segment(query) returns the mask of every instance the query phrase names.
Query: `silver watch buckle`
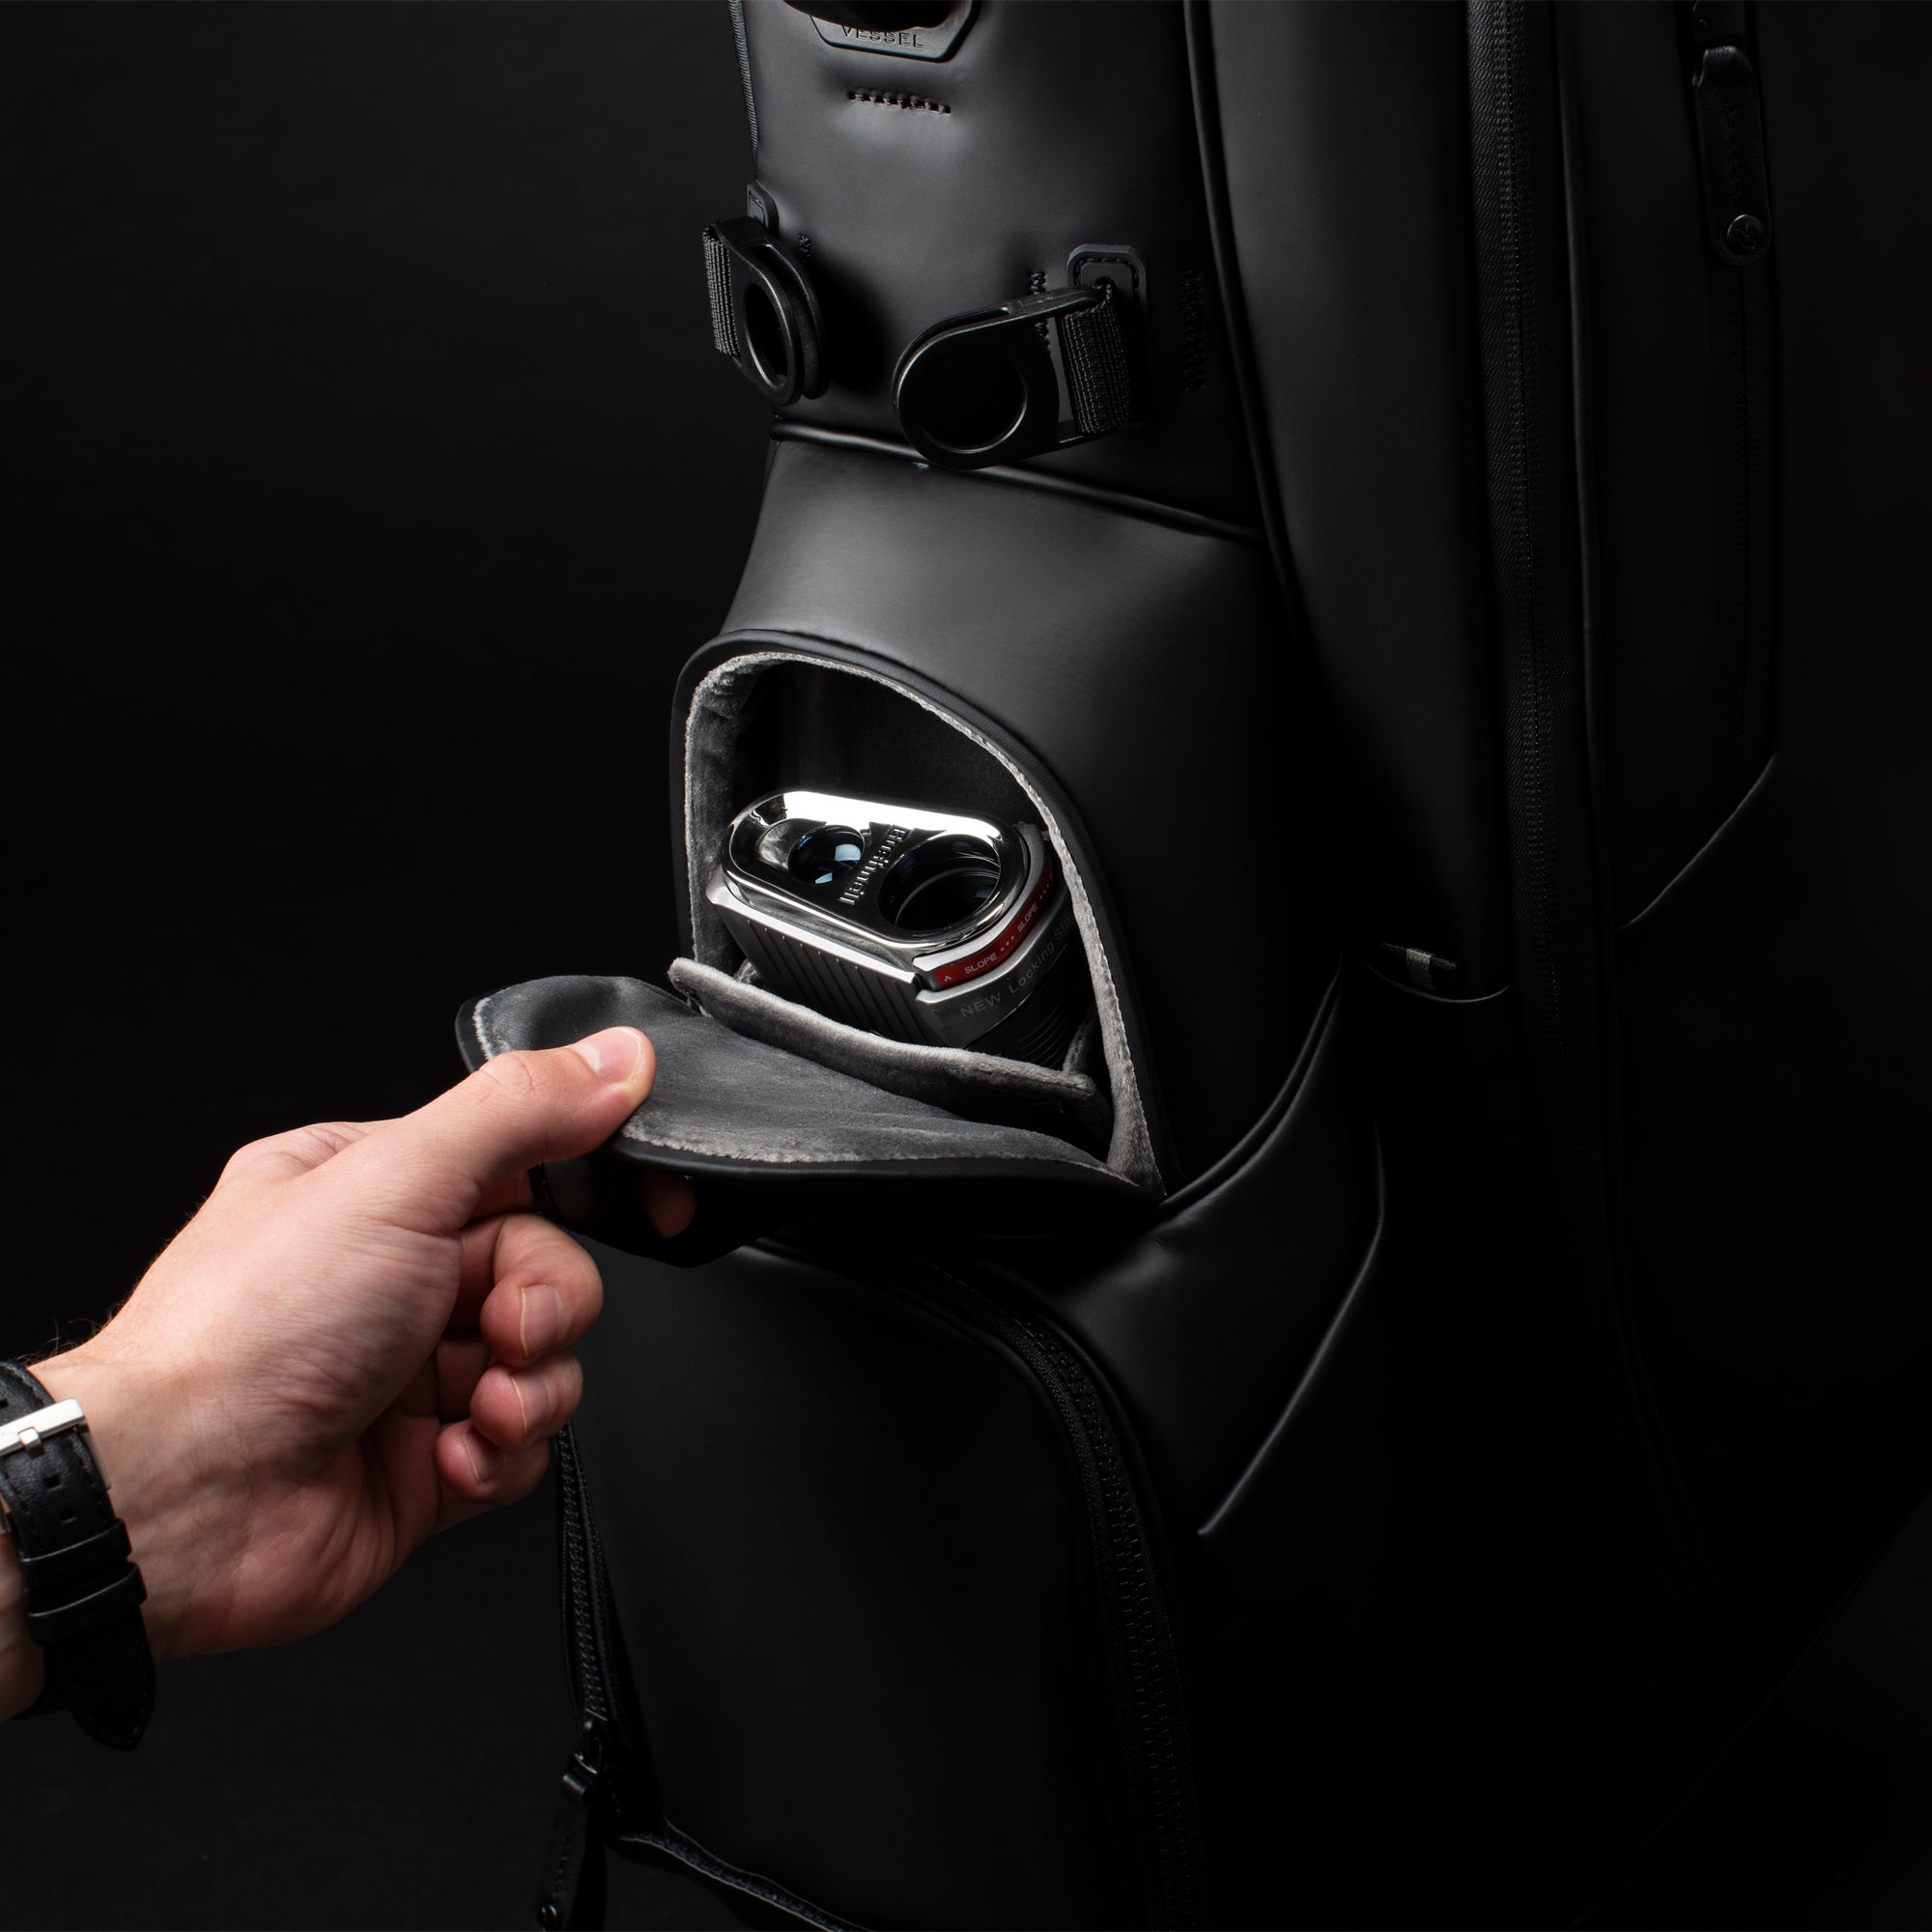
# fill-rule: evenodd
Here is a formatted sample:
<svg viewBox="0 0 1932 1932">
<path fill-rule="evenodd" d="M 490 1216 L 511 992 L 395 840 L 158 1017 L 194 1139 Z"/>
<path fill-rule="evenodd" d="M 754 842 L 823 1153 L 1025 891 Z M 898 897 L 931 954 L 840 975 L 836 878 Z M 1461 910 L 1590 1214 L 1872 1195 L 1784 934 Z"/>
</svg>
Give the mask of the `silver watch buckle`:
<svg viewBox="0 0 1932 1932">
<path fill-rule="evenodd" d="M 38 1448 L 44 1437 L 85 1426 L 85 1417 L 80 1403 L 73 1399 L 66 1399 L 32 1412 L 13 1423 L 0 1427 L 0 1456 L 23 1450 L 30 1452 Z"/>
<path fill-rule="evenodd" d="M 34 1411 L 0 1429 L 0 1458 L 18 1451 L 31 1453 L 37 1450 L 47 1436 L 86 1427 L 85 1416 L 80 1402 L 69 1398 Z M 12 1527 L 3 1494 L 0 1494 L 0 1535 L 11 1534 Z"/>
</svg>

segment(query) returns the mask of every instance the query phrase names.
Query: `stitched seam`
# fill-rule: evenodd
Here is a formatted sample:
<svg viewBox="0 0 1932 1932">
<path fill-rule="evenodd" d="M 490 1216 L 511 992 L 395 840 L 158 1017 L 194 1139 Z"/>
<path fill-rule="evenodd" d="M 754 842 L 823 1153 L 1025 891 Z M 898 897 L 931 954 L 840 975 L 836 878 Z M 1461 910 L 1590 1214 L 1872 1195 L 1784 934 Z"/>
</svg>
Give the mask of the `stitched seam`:
<svg viewBox="0 0 1932 1932">
<path fill-rule="evenodd" d="M 1386 1183 L 1380 1150 L 1377 1147 L 1376 1217 L 1368 1238 L 1316 1343 L 1303 1363 L 1287 1399 L 1227 1490 L 1197 1527 L 1195 1535 L 1208 1536 L 1237 1504 L 1279 1441 L 1285 1438 L 1326 1362 L 1342 1346 L 1341 1339 L 1378 1257 L 1386 1221 Z"/>
<path fill-rule="evenodd" d="M 848 90 L 846 95 L 847 102 L 894 107 L 903 110 L 922 110 L 949 116 L 952 111 L 951 105 L 929 98 L 869 90 Z"/>
<path fill-rule="evenodd" d="M 1093 510 L 1127 517 L 1195 538 L 1252 547 L 1264 540 L 1264 532 L 1176 503 L 1025 467 L 997 465 L 975 470 L 954 472 L 951 480 L 957 484 L 1025 491 L 1037 497 L 1056 497 Z M 770 431 L 772 441 L 803 443 L 925 467 L 925 460 L 907 443 L 888 436 L 854 430 L 834 429 L 778 415 Z"/>
<path fill-rule="evenodd" d="M 1013 778 L 1047 826 L 1054 819 L 1022 769 L 990 740 L 915 691 L 876 671 L 797 651 L 766 650 L 734 657 L 708 673 L 694 693 L 686 723 L 685 804 L 687 867 L 692 911 L 694 953 L 701 953 L 698 929 L 703 877 L 696 847 L 691 773 L 696 723 L 706 695 L 715 683 L 729 684 L 739 673 L 781 663 L 801 663 L 871 679 L 916 703 L 991 754 Z M 1102 987 L 1114 1020 L 1125 1079 L 1125 1095 L 1115 1095 L 1117 1117 L 1128 1113 L 1139 1140 L 1148 1147 L 1148 1162 L 1156 1186 L 1160 1179 L 1120 998 L 1079 870 L 1063 850 L 1060 857 L 1072 893 L 1075 918 L 1094 977 L 1097 999 Z"/>
<path fill-rule="evenodd" d="M 958 1048 L 916 1042 L 892 1041 L 783 999 L 759 986 L 740 982 L 717 969 L 696 960 L 673 962 L 671 980 L 676 990 L 702 1001 L 703 991 L 713 982 L 729 999 L 744 999 L 753 1012 L 763 1011 L 775 1017 L 807 1015 L 800 1032 L 809 1039 L 823 1030 L 864 1045 L 870 1043 L 889 1045 L 911 1057 L 914 1070 L 923 1067 L 950 1074 L 966 1085 L 995 1096 L 1016 1092 L 1019 1097 L 1073 1103 L 1094 1098 L 1097 1091 L 1090 1076 Z M 706 1008 L 712 1018 L 750 1038 L 724 1014 Z M 679 981 L 696 977 L 696 984 L 689 989 Z"/>
<path fill-rule="evenodd" d="M 1207 355 L 1204 275 L 1200 267 L 1190 267 L 1181 274 L 1182 340 L 1181 378 L 1183 388 L 1192 391 L 1205 387 Z"/>
<path fill-rule="evenodd" d="M 1073 1153 L 1063 1155 L 1049 1151 L 1019 1151 L 996 1149 L 950 1149 L 935 1156 L 929 1150 L 895 1152 L 861 1148 L 836 1149 L 817 1153 L 788 1150 L 777 1159 L 742 1145 L 720 1144 L 696 1139 L 678 1139 L 633 1131 L 627 1126 L 620 1130 L 621 1137 L 638 1145 L 677 1152 L 705 1154 L 721 1158 L 755 1158 L 767 1166 L 830 1164 L 844 1161 L 870 1163 L 883 1161 L 924 1162 L 937 1158 L 972 1160 L 1048 1161 L 1109 1176 L 1124 1187 L 1132 1185 L 1097 1161 Z"/>
<path fill-rule="evenodd" d="M 624 1833 L 618 1843 L 643 1843 L 661 1851 L 734 1889 L 759 1899 L 828 1932 L 860 1932 L 854 1922 L 843 1919 L 763 1876 L 733 1865 L 714 1854 L 687 1834 L 667 1816 L 662 1819 L 663 1830 Z"/>
</svg>

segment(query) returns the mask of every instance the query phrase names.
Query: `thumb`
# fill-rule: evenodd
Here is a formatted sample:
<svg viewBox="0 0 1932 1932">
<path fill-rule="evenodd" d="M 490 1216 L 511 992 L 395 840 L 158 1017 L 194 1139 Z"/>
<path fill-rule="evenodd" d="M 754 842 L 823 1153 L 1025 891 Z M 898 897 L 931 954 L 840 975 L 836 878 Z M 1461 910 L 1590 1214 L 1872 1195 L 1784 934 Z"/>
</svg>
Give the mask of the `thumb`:
<svg viewBox="0 0 1932 1932">
<path fill-rule="evenodd" d="M 467 1222 L 483 1197 L 537 1163 L 587 1153 L 611 1137 L 650 1092 L 657 1066 L 651 1040 L 634 1027 L 608 1029 L 565 1047 L 499 1055 L 418 1111 L 385 1123 L 320 1172 L 379 1164 L 404 1178 L 413 1200 L 450 1233 Z"/>
</svg>

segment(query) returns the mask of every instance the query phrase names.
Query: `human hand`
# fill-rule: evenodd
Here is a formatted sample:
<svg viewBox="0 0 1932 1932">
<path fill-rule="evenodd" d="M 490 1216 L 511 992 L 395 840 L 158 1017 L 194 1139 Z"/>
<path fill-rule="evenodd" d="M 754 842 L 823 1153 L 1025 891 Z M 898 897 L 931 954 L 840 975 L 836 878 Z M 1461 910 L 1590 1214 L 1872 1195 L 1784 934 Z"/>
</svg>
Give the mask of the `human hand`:
<svg viewBox="0 0 1932 1932">
<path fill-rule="evenodd" d="M 582 1385 L 573 1346 L 597 1316 L 603 1292 L 594 1262 L 569 1236 L 529 1210 L 528 1167 L 598 1147 L 650 1092 L 656 1057 L 643 1034 L 619 1027 L 562 1049 L 503 1055 L 417 1112 L 388 1122 L 310 1126 L 249 1145 L 232 1157 L 213 1194 L 97 1337 L 35 1370 L 52 1396 L 81 1400 L 150 1592 L 145 1616 L 156 1656 L 289 1641 L 331 1624 L 372 1593 L 432 1531 L 530 1492 L 547 1465 L 547 1437 L 570 1420 Z M 646 1178 L 645 1208 L 662 1233 L 677 1233 L 692 1217 L 689 1183 L 667 1174 Z"/>
</svg>

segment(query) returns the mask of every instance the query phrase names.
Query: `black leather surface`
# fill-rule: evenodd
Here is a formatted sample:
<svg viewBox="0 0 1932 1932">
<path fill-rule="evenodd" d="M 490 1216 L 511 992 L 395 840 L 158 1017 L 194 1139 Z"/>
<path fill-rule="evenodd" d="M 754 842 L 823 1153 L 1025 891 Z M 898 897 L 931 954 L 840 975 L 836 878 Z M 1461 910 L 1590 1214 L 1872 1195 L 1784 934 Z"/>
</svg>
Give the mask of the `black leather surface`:
<svg viewBox="0 0 1932 1932">
<path fill-rule="evenodd" d="M 1321 736 L 1352 943 L 1417 946 L 1459 962 L 1465 993 L 1491 992 L 1509 977 L 1489 670 L 1469 215 L 1463 14 L 1459 8 L 1396 5 L 1276 6 L 1235 3 L 1205 10 L 1234 251 L 1226 268 L 1238 283 L 1253 347 L 1256 407 L 1278 493 L 1290 569 L 1326 704 Z"/>
<path fill-rule="evenodd" d="M 975 1120 L 883 1090 L 735 1032 L 662 988 L 622 977 L 563 976 L 515 986 L 466 1007 L 458 1021 L 458 1038 L 471 1066 L 507 1050 L 562 1045 L 610 1025 L 633 1025 L 648 1033 L 659 1059 L 651 1096 L 595 1157 L 607 1167 L 666 1168 L 694 1177 L 699 1210 L 688 1234 L 664 1244 L 635 1223 L 630 1242 L 650 1253 L 679 1249 L 716 1251 L 722 1216 L 731 1244 L 797 1216 L 859 1215 L 890 1222 L 942 1210 L 971 1221 L 1017 1230 L 1060 1227 L 1069 1215 L 1082 1227 L 1131 1225 L 1146 1214 L 1142 1193 L 1079 1148 L 1037 1130 Z M 559 1207 L 568 1225 L 624 1244 L 611 1201 L 600 1200 L 586 1218 L 582 1189 L 565 1193 L 558 1183 Z"/>
<path fill-rule="evenodd" d="M 1620 942 L 1631 1259 L 1653 1372 L 1748 1670 L 1757 1676 L 1782 1659 L 1872 1557 L 1932 1477 L 1924 1394 L 1932 1374 L 1932 1301 L 1914 1286 L 1928 1140 L 1922 1088 L 1928 1037 L 1917 965 L 1928 943 L 1926 722 L 1932 682 L 1918 568 L 1927 494 L 1920 459 L 1931 407 L 1918 342 L 1916 263 L 1931 240 L 1923 202 L 1872 191 L 1922 164 L 1908 124 L 1871 109 L 1867 76 L 1831 9 L 1763 8 L 1756 14 L 1778 220 L 1776 336 L 1784 441 L 1778 578 L 1779 748 L 1768 777 L 1712 849 Z M 1895 76 L 1932 71 L 1932 15 L 1887 13 L 1887 70 Z"/>
<path fill-rule="evenodd" d="M 897 355 L 930 324 L 1063 282 L 1069 251 L 1090 244 L 1133 247 L 1148 267 L 1153 401 L 1149 425 L 1046 459 L 1037 467 L 1232 520 L 1253 522 L 1255 502 L 1213 287 L 1196 138 L 1184 84 L 1186 58 L 1179 8 L 1121 0 L 983 6 L 957 51 L 944 63 L 900 62 L 825 44 L 808 20 L 776 0 L 749 0 L 745 13 L 758 136 L 755 173 L 787 239 L 811 238 L 808 259 L 824 309 L 831 384 L 823 399 L 788 410 L 791 420 L 896 436 L 888 385 Z"/>
<path fill-rule="evenodd" d="M 1201 1172 L 1253 1123 L 1294 1061 L 1333 964 L 1324 853 L 1308 780 L 1307 721 L 1289 689 L 1280 606 L 1261 549 L 983 477 L 957 477 L 881 456 L 788 441 L 776 448 L 757 536 L 725 630 L 832 639 L 909 668 L 993 721 L 1074 804 L 1098 866 L 1092 885 L 1118 917 L 1119 957 L 1147 1042 L 1175 1150 L 1173 1178 Z M 1208 954 L 1260 984 L 1236 1028 L 1202 988 Z M 1264 881 L 1252 864 L 1259 840 L 1268 853 Z"/>
<path fill-rule="evenodd" d="M 1932 1368 L 1932 1303 L 1906 1286 L 1928 1145 L 1920 1085 L 1928 1039 L 1915 967 L 1927 943 L 1925 720 L 1932 703 L 1918 557 L 1927 503 L 1920 450 L 1931 404 L 1918 348 L 1917 266 L 1929 238 L 1923 201 L 1874 187 L 1923 170 L 1909 126 L 1873 106 L 1851 22 L 1881 19 L 1891 84 L 1932 69 L 1932 20 L 1918 13 L 1777 6 L 1753 10 L 1776 219 L 1774 277 L 1780 441 L 1776 622 L 1778 746 L 1768 772 L 1703 854 L 1664 889 L 1731 801 L 1711 794 L 1700 664 L 1708 613 L 1709 470 L 1698 384 L 1709 380 L 1693 249 L 1701 242 L 1690 139 L 1650 77 L 1675 49 L 1660 9 L 1580 10 L 1578 55 L 1590 191 L 1611 790 L 1626 921 L 1617 945 L 1627 1258 L 1646 1361 L 1718 1587 L 1741 1687 L 1763 1685 L 1872 1557 L 1932 1477 L 1923 1396 Z M 1674 182 L 1683 217 L 1664 218 Z"/>
<path fill-rule="evenodd" d="M 1101 1254 L 1017 1256 L 1009 1264 L 1013 1276 L 1028 1281 L 1104 1366 L 1132 1418 L 1151 1470 L 1178 1531 L 1206 1521 L 1236 1481 L 1291 1397 L 1375 1236 L 1378 1220 L 1376 1148 L 1350 1015 L 1332 1008 L 1309 1048 L 1305 1065 L 1248 1141 L 1198 1187 L 1165 1205 L 1145 1237 Z"/>
<path fill-rule="evenodd" d="M 891 1263 L 853 1242 L 848 1275 L 755 1252 L 679 1274 L 606 1253 L 607 1313 L 585 1350 L 587 1399 L 578 1425 L 607 1531 L 614 1586 L 668 1814 L 690 1835 L 841 1915 L 868 1924 L 1109 1925 L 1125 1922 L 1115 1875 L 1126 1866 L 1108 1840 L 1092 1623 L 1081 1600 L 1082 1538 L 1065 1439 L 1037 1388 L 993 1347 L 891 1292 Z"/>
<path fill-rule="evenodd" d="M 1688 860 L 1737 802 L 1718 772 L 1719 715 L 1727 698 L 1715 650 L 1713 387 L 1730 376 L 1717 364 L 1705 294 L 1708 255 L 1680 22 L 1666 6 L 1572 9 L 1566 25 L 1576 43 L 1579 192 L 1586 220 L 1602 644 L 1599 661 L 1611 892 L 1619 919 L 1634 917 Z"/>
<path fill-rule="evenodd" d="M 1684 59 L 1662 1 L 1578 16 L 1565 128 L 1545 13 L 1531 9 L 1540 175 L 1533 442 L 1483 437 L 1482 372 L 1519 349 L 1495 273 L 1478 289 L 1471 181 L 1504 213 L 1503 145 L 1471 141 L 1469 20 L 1462 8 L 1200 8 L 1193 43 L 1259 421 L 1267 504 L 1236 483 L 1227 347 L 1210 328 L 1207 388 L 1159 425 L 1009 477 L 941 475 L 860 441 L 782 440 L 727 633 L 687 673 L 777 639 L 902 673 L 985 722 L 1065 804 L 1179 1191 L 1133 1236 L 1009 1242 L 982 1265 L 1055 1317 L 1106 1371 L 1165 1518 L 1214 1798 L 1224 1915 L 1236 1922 L 1551 1921 L 1572 1915 L 1707 1751 L 1717 1701 L 1740 1712 L 1792 1655 L 1932 1474 L 1921 1418 L 1932 1320 L 1892 1259 L 1913 1250 L 1922 1135 L 1916 962 L 1926 955 L 1918 432 L 1924 403 L 1906 283 L 1924 219 L 1870 186 L 1916 178 L 1910 117 L 1873 112 L 1865 40 L 1826 9 L 1757 9 L 1774 195 L 1782 469 L 1776 759 L 1709 849 L 1679 872 L 1736 800 L 1712 775 L 1713 364 Z M 619 1598 L 696 1833 L 857 1917 L 979 1918 L 1094 1915 L 1099 1839 L 1075 1820 L 1063 1862 L 1023 1828 L 957 1892 L 948 1807 L 1022 1761 L 1021 1818 L 1046 1817 L 1078 1728 L 1058 1676 L 1081 1622 L 1055 1560 L 1045 1447 L 864 1254 L 830 1269 L 756 1252 L 624 1296 L 603 1346 L 644 1401 L 590 1408 L 593 1455 L 631 1485 L 614 1502 Z M 1090 217 L 1180 264 L 1200 245 L 1206 207 L 1177 167 L 1187 43 L 1169 9 L 987 4 L 955 61 L 895 83 L 773 4 L 749 10 L 764 183 L 845 322 L 842 373 L 790 427 L 889 435 L 882 382 L 898 335 L 1042 265 Z M 1454 958 L 1469 1000 L 1436 999 L 1354 975 L 1313 1047 L 1339 932 Z M 1533 741 L 1521 719 L 1550 697 L 1498 656 L 1529 635 L 1568 642 L 1560 730 Z M 1528 864 L 1525 745 L 1547 761 L 1572 838 Z M 1287 582 L 1259 545 L 1170 511 L 1273 524 Z M 920 1244 L 962 1249 L 981 1232 L 936 1201 Z M 1548 980 L 1530 945 L 1540 918 L 1573 941 Z M 1070 477 L 1157 499 L 1158 508 L 1048 491 Z M 1303 643 L 1319 668 L 1320 720 L 1292 695 Z M 1576 1200 L 1607 1210 L 1568 1244 L 1549 1236 Z M 1923 28 L 1891 45 L 1898 71 L 1932 67 Z M 1046 1700 L 994 1737 L 1010 1682 Z M 958 1536 L 929 1532 L 919 1500 L 949 1495 Z M 879 1435 L 918 1418 L 917 1472 Z M 1668 1550 L 1688 1523 L 1712 1594 Z M 1522 19 L 1492 6 L 1486 60 Z M 1327 841 L 1347 877 L 1340 919 L 1329 903 Z"/>
</svg>

